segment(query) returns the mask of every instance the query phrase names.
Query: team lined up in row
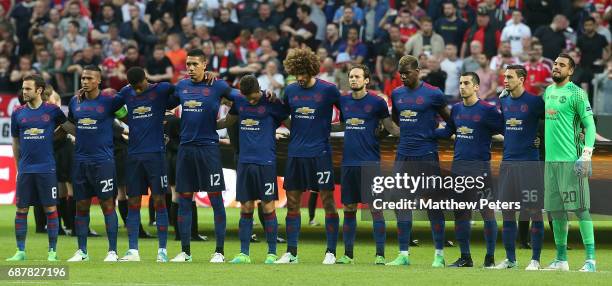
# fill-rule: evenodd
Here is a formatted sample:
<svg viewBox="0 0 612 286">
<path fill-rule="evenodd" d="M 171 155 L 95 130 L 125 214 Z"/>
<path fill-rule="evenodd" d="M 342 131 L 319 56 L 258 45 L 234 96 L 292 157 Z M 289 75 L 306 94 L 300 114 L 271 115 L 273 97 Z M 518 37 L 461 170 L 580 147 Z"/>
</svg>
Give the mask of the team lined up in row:
<svg viewBox="0 0 612 286">
<path fill-rule="evenodd" d="M 76 135 L 74 187 L 77 210 L 75 225 L 79 249 L 69 261 L 88 261 L 87 238 L 91 197 L 96 196 L 100 199 L 108 231 L 109 251 L 105 261 L 120 261 L 116 253 L 117 225 L 113 196 L 115 192 L 112 144 L 112 125 L 115 117 L 125 119 L 130 127 L 127 168 L 128 194 L 131 211 L 140 208 L 140 196 L 150 188 L 154 197 L 159 241 L 157 261 L 167 262 L 166 245 L 168 218 L 163 196 L 167 189 L 162 119 L 166 110 L 181 105 L 180 147 L 177 158 L 177 191 L 180 195 L 178 220 L 182 250 L 171 262 L 190 261 L 191 202 L 195 191 L 208 191 L 215 218 L 216 249 L 210 262 L 224 262 L 225 211 L 220 193 L 225 189 L 216 130 L 240 121 L 237 200 L 241 202 L 240 232 L 241 252 L 230 262 L 250 264 L 249 249 L 254 202 L 261 199 L 263 205 L 268 251 L 265 263 L 298 263 L 297 248 L 301 223 L 299 203 L 302 190 L 320 191 L 326 214 L 327 248 L 323 264 L 353 263 L 353 244 L 355 239 L 357 203 L 367 203 L 362 196 L 361 167 L 368 163 L 381 161 L 376 130 L 381 122 L 390 133 L 400 137 L 394 172 L 439 174 L 437 139 L 455 134 L 454 162 L 484 161 L 478 172 L 489 169 L 491 135 L 504 134 L 504 161 L 536 161 L 540 158 L 533 144 L 546 99 L 546 147 L 551 139 L 557 147 L 547 148 L 547 161 L 589 161 L 592 150 L 594 131 L 590 110 L 583 91 L 567 81 L 573 70 L 572 59 L 562 54 L 555 62 L 553 73 L 557 85 L 548 88 L 544 98 L 525 93 L 522 85 L 526 74 L 522 66 L 509 66 L 505 74 L 506 89 L 511 95 L 502 98 L 502 113 L 492 106 L 478 99 L 479 78 L 475 73 L 463 74 L 460 81 L 461 102 L 449 109 L 440 90 L 418 80 L 419 66 L 416 58 L 407 55 L 399 61 L 399 71 L 404 85 L 393 92 L 391 117 L 385 100 L 366 91 L 370 73 L 365 66 L 352 67 L 348 73 L 353 94 L 342 97 L 334 85 L 315 78 L 320 62 L 309 49 L 294 49 L 283 62 L 289 73 L 296 76 L 297 82 L 287 86 L 285 103 L 261 93 L 255 77 L 247 76 L 240 81 L 240 92 L 232 89 L 222 80 L 205 83 L 206 58 L 201 50 L 190 50 L 186 62 L 189 78 L 181 81 L 175 86 L 165 83 L 149 84 L 142 68 L 133 68 L 127 73 L 129 84 L 116 95 L 99 91 L 100 72 L 97 67 L 86 67 L 81 78 L 83 93 L 70 101 L 68 121 L 57 107 L 42 103 L 40 96 L 45 83 L 37 77 L 25 78 L 23 86 L 25 106 L 13 113 L 12 131 L 15 153 L 19 163 L 17 214 L 15 226 L 18 250 L 12 260 L 24 260 L 26 219 L 29 205 L 40 201 L 47 209 L 50 240 L 49 260 L 56 260 L 55 245 L 57 238 L 55 203 L 55 180 L 52 147 L 52 137 L 56 126 Z M 291 131 L 284 187 L 287 191 L 287 251 L 280 259 L 276 255 L 276 237 L 278 226 L 274 205 L 277 195 L 275 160 L 275 130 L 282 121 Z M 333 196 L 334 184 L 329 138 L 333 105 L 341 111 L 342 124 L 332 129 L 345 129 L 344 152 L 342 166 L 342 202 L 344 206 L 344 231 L 345 255 L 336 260 L 339 220 Z M 455 223 L 462 256 L 450 266 L 467 267 L 473 266 L 469 245 L 471 211 L 455 211 Z M 444 213 L 440 210 L 429 210 L 429 214 L 436 251 L 432 267 L 444 267 Z M 561 130 L 568 125 L 556 111 L 564 108 L 579 115 L 586 130 L 587 148 L 576 146 L 575 141 Z M 588 199 L 569 203 L 560 200 L 565 189 L 549 189 L 547 184 L 546 209 L 562 214 L 569 210 L 588 210 Z M 406 219 L 398 219 L 399 256 L 387 265 L 409 265 L 408 248 L 412 224 L 409 211 Z M 508 212 L 504 217 L 504 241 L 508 258 L 497 267 L 508 268 L 517 267 L 513 244 L 516 231 L 514 212 Z M 486 254 L 484 267 L 493 267 L 497 225 L 492 210 L 481 210 L 485 223 Z M 128 213 L 129 249 L 121 261 L 138 261 L 138 227 L 141 217 L 137 210 Z M 533 257 L 527 269 L 538 270 L 543 232 L 540 209 L 533 207 Z M 509 181 L 500 193 L 510 199 L 517 198 L 526 181 L 520 179 L 520 168 L 509 166 L 502 173 Z M 384 264 L 385 223 L 382 213 L 373 211 L 374 236 L 376 243 L 376 264 Z M 229 115 L 218 121 L 217 116 L 222 97 L 234 102 Z M 583 270 L 595 271 L 594 244 L 585 242 L 588 257 Z M 567 269 L 567 260 L 558 246 L 557 258 L 548 268 Z M 563 217 L 559 214 L 554 237 L 563 236 Z M 555 112 L 548 112 L 549 97 L 566 106 L 554 106 Z M 437 114 L 446 121 L 445 129 L 438 129 Z M 456 167 L 454 173 L 474 172 Z M 585 164 L 578 164 L 578 171 L 584 171 Z M 576 179 L 581 186 L 586 179 Z"/>
</svg>

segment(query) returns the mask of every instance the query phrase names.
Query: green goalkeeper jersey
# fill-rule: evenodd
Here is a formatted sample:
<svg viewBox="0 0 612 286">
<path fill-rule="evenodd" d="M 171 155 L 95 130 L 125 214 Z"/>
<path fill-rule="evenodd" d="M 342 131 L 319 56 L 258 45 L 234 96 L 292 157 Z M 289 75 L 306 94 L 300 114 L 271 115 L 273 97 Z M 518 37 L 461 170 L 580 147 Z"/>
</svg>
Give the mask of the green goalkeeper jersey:
<svg viewBox="0 0 612 286">
<path fill-rule="evenodd" d="M 575 161 L 581 156 L 584 145 L 580 140 L 581 124 L 582 120 L 586 117 L 592 117 L 593 113 L 585 91 L 573 83 L 570 82 L 559 88 L 554 84 L 547 87 L 543 96 L 545 103 L 545 147 L 546 161 L 564 161 L 566 162 Z"/>
</svg>

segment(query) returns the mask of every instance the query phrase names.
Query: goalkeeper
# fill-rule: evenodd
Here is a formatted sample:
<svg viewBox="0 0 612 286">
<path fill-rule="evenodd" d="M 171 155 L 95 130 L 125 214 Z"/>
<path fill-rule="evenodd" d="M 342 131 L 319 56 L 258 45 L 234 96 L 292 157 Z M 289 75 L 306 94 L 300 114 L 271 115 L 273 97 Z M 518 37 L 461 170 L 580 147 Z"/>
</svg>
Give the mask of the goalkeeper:
<svg viewBox="0 0 612 286">
<path fill-rule="evenodd" d="M 546 270 L 554 270 L 569 271 L 567 255 L 568 211 L 574 212 L 579 220 L 579 226 L 586 252 L 586 261 L 580 272 L 595 272 L 595 248 L 593 223 L 589 212 L 590 204 L 588 178 L 591 174 L 591 161 L 596 131 L 591 108 L 585 91 L 570 81 L 576 64 L 569 55 L 561 53 L 556 59 L 553 66 L 552 77 L 555 83 L 547 87 L 544 94 L 545 108 L 545 147 L 546 151 L 545 180 L 545 197 L 544 208 L 552 214 L 554 238 L 557 252 L 556 257 Z M 581 126 L 584 128 L 584 142 L 580 138 Z"/>
</svg>

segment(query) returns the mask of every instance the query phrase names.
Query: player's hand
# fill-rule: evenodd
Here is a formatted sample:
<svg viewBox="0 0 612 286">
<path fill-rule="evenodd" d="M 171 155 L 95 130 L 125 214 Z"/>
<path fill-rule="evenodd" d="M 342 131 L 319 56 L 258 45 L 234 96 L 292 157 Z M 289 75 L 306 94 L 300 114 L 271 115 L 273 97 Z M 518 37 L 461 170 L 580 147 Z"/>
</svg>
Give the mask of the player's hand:
<svg viewBox="0 0 612 286">
<path fill-rule="evenodd" d="M 203 80 L 206 84 L 211 85 L 212 85 L 215 80 L 217 76 L 218 75 L 214 72 L 209 71 L 205 71 L 204 74 L 204 80 Z"/>
<path fill-rule="evenodd" d="M 268 101 L 273 102 L 280 101 L 280 100 L 274 92 L 273 90 L 266 90 L 265 93 L 265 97 Z"/>
<path fill-rule="evenodd" d="M 284 139 L 288 138 L 290 133 L 287 131 L 281 131 L 277 130 L 276 133 L 276 138 L 277 140 Z"/>
<path fill-rule="evenodd" d="M 579 177 L 588 177 L 592 175 L 592 162 L 591 160 L 593 148 L 591 147 L 584 147 L 582 155 L 575 163 L 574 168 L 574 170 Z"/>
<path fill-rule="evenodd" d="M 507 96 L 511 94 L 506 90 L 508 89 L 503 89 L 499 96 L 499 98 L 502 98 Z"/>
<path fill-rule="evenodd" d="M 535 148 L 539 148 L 540 146 L 541 141 L 539 137 L 536 137 L 534 140 L 533 144 Z"/>
</svg>

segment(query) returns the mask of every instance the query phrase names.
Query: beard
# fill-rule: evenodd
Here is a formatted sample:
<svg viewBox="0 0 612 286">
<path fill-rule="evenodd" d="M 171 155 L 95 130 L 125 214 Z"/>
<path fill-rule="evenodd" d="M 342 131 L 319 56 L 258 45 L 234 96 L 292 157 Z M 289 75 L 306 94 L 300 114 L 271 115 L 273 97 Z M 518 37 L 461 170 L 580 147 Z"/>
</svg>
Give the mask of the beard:
<svg viewBox="0 0 612 286">
<path fill-rule="evenodd" d="M 356 87 L 350 86 L 350 89 L 354 92 L 360 91 L 360 90 L 364 89 L 365 85 L 360 85 L 362 86 L 358 86 Z"/>
<path fill-rule="evenodd" d="M 565 81 L 565 78 L 566 80 L 568 76 L 563 76 L 561 75 L 557 76 L 553 75 L 552 78 L 555 83 L 560 83 L 564 81 Z"/>
</svg>

